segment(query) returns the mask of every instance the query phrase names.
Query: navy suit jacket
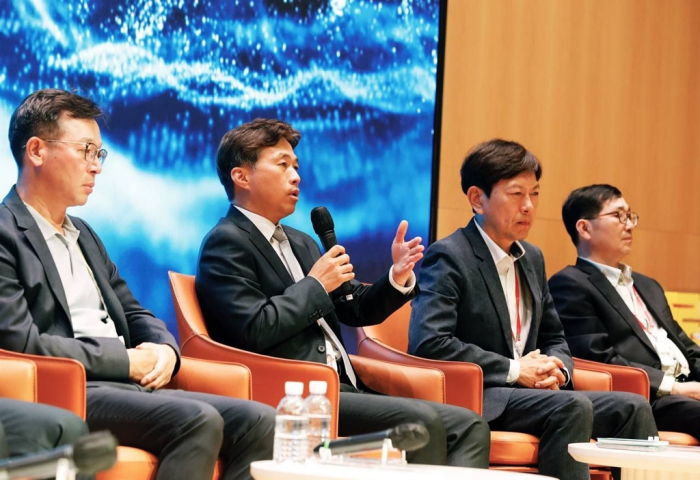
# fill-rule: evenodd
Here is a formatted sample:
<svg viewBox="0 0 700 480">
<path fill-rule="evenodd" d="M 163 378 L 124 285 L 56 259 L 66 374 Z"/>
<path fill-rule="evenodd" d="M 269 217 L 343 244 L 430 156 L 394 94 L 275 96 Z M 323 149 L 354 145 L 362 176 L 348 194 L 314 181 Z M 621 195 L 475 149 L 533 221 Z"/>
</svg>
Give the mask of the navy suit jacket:
<svg viewBox="0 0 700 480">
<path fill-rule="evenodd" d="M 380 323 L 394 311 L 415 295 L 417 288 L 409 295 L 404 295 L 391 286 L 387 273 L 371 286 L 352 281 L 356 306 L 350 306 L 342 300 L 338 289 L 329 296 L 318 280 L 308 276 L 296 283 L 269 242 L 246 216 L 232 206 L 229 211 L 207 235 L 202 243 L 195 285 L 199 301 L 212 339 L 237 348 L 277 357 L 326 363 L 324 333 L 316 322 L 322 316 L 342 342 L 340 323 L 355 327 Z M 308 273 L 321 254 L 318 246 L 312 238 L 303 232 L 284 226 L 284 230 L 304 273 Z"/>
<path fill-rule="evenodd" d="M 178 361 L 175 371 L 179 368 L 179 351 L 175 339 L 167 330 L 164 323 L 138 303 L 107 254 L 104 245 L 87 223 L 76 217 L 69 217 L 80 233 L 78 243 L 99 287 L 110 317 L 114 321 L 118 334 L 124 337 L 124 344 L 117 338 L 95 337 L 74 338 L 69 309 L 59 274 L 46 242 L 36 222 L 13 187 L 0 206 L 0 348 L 30 354 L 71 358 L 84 364 L 88 380 L 128 381 L 129 362 L 126 350 L 144 342 L 149 342 L 170 345 L 178 355 Z"/>
<path fill-rule="evenodd" d="M 498 417 L 503 411 L 513 390 L 506 382 L 513 353 L 512 331 L 506 300 L 491 253 L 472 219 L 468 226 L 433 244 L 427 250 L 419 276 L 422 294 L 413 301 L 409 333 L 409 353 L 432 359 L 477 363 L 482 369 L 484 377 L 484 417 L 488 422 Z M 538 248 L 526 242 L 521 242 L 526 253 L 518 262 L 524 283 L 531 293 L 533 313 L 531 327 L 522 355 L 539 348 L 543 354 L 559 357 L 573 374 L 573 363 L 560 322 L 547 286 L 543 255 Z"/>
<path fill-rule="evenodd" d="M 579 258 L 575 266 L 568 266 L 550 279 L 549 283 L 553 298 L 563 324 L 567 340 L 575 356 L 599 362 L 643 368 L 650 378 L 650 397 L 653 401 L 664 374 L 660 367 L 660 359 L 636 318 L 607 278 L 597 267 Z M 653 279 L 633 271 L 632 276 L 636 290 L 655 319 L 666 331 L 670 340 L 683 352 L 689 363 L 692 380 L 700 380 L 700 348 L 683 331 L 673 318 L 662 287 Z"/>
</svg>

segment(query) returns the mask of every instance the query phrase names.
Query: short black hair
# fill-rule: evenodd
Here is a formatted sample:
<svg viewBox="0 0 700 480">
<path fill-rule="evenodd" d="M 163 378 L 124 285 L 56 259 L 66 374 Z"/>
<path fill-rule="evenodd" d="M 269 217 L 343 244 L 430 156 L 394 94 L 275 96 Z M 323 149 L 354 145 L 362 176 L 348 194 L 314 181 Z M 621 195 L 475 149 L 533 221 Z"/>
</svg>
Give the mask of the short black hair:
<svg viewBox="0 0 700 480">
<path fill-rule="evenodd" d="M 58 121 L 61 114 L 65 112 L 72 118 L 84 119 L 104 117 L 104 113 L 94 101 L 72 92 L 58 89 L 42 89 L 29 95 L 24 99 L 13 113 L 11 117 L 8 135 L 11 151 L 21 173 L 22 167 L 23 151 L 29 139 L 35 136 L 55 136 L 59 133 L 60 127 Z"/>
<path fill-rule="evenodd" d="M 244 166 L 254 167 L 257 162 L 260 150 L 266 147 L 274 146 L 283 138 L 287 140 L 293 149 L 297 146 L 301 138 L 301 134 L 290 125 L 280 120 L 259 118 L 241 125 L 231 130 L 224 135 L 218 148 L 216 160 L 217 172 L 220 181 L 224 187 L 229 201 L 233 201 L 235 195 L 233 182 L 231 178 L 231 172 L 233 168 Z"/>
<path fill-rule="evenodd" d="M 513 178 L 525 172 L 533 172 L 538 181 L 542 174 L 542 168 L 537 158 L 520 144 L 516 142 L 499 139 L 493 139 L 477 145 L 468 153 L 460 169 L 462 190 L 466 194 L 470 187 L 475 186 L 483 190 L 486 195 L 490 196 L 493 186 L 501 180 Z"/>
<path fill-rule="evenodd" d="M 608 201 L 622 197 L 621 191 L 616 187 L 606 184 L 595 184 L 578 188 L 569 194 L 562 207 L 562 218 L 567 232 L 571 238 L 574 245 L 578 246 L 579 238 L 576 223 L 581 219 L 591 219 L 597 216 Z"/>
</svg>

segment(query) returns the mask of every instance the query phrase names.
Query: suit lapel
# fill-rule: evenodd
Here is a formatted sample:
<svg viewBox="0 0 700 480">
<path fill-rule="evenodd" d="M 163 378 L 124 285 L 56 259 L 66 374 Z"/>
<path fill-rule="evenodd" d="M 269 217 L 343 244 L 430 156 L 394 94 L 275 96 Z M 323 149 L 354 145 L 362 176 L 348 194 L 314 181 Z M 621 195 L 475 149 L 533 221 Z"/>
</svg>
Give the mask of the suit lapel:
<svg viewBox="0 0 700 480">
<path fill-rule="evenodd" d="M 3 202 L 14 215 L 19 228 L 24 231 L 25 236 L 37 255 L 41 263 L 44 270 L 51 290 L 68 319 L 71 319 L 64 289 L 56 266 L 47 244 L 36 222 L 13 187 Z"/>
<path fill-rule="evenodd" d="M 512 330 L 510 320 L 505 294 L 501 285 L 495 264 L 486 244 L 475 224 L 475 220 L 473 218 L 465 229 L 466 235 L 474 251 L 475 256 L 480 260 L 479 265 L 479 269 L 489 293 L 493 307 L 499 320 L 511 357 L 513 356 Z"/>
<path fill-rule="evenodd" d="M 262 234 L 256 226 L 242 213 L 236 207 L 231 206 L 227 215 L 227 218 L 231 219 L 234 223 L 247 232 L 252 243 L 265 258 L 287 288 L 295 283 L 293 279 L 280 258 L 268 240 Z"/>
<path fill-rule="evenodd" d="M 541 305 L 542 293 L 530 261 L 527 256 L 523 256 L 518 261 L 522 273 L 521 278 L 524 276 L 526 285 L 529 290 L 532 309 L 532 316 L 527 341 L 523 353 L 529 352 L 535 349 L 537 344 L 537 334 L 539 330 L 539 322 L 542 312 L 542 303 Z"/>
<path fill-rule="evenodd" d="M 645 279 L 637 275 L 633 272 L 633 277 L 635 288 L 658 325 L 666 331 L 668 338 L 672 340 L 680 350 L 682 352 L 686 353 L 686 348 L 682 343 L 676 334 L 675 326 L 669 324 L 669 320 L 672 321 L 674 320 L 663 316 L 662 311 L 657 308 L 658 304 L 651 301 L 651 292 L 653 287 L 649 285 L 648 280 Z"/>
<path fill-rule="evenodd" d="M 576 267 L 589 275 L 589 280 L 600 292 L 631 328 L 639 338 L 655 355 L 656 351 L 636 318 L 627 306 L 617 291 L 601 271 L 589 262 L 577 258 Z"/>
</svg>

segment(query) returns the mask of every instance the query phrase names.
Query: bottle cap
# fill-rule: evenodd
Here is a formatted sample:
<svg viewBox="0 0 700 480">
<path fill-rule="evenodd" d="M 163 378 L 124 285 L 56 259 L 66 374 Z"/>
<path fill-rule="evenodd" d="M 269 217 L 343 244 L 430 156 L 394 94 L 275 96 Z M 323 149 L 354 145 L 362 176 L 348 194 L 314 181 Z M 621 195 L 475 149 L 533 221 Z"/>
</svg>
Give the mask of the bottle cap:
<svg viewBox="0 0 700 480">
<path fill-rule="evenodd" d="M 285 384 L 285 395 L 302 395 L 304 390 L 304 386 L 303 382 L 299 382 L 287 381 Z"/>
<path fill-rule="evenodd" d="M 327 382 L 325 381 L 310 381 L 309 384 L 309 390 L 310 394 L 314 394 L 325 395 L 327 391 Z"/>
</svg>

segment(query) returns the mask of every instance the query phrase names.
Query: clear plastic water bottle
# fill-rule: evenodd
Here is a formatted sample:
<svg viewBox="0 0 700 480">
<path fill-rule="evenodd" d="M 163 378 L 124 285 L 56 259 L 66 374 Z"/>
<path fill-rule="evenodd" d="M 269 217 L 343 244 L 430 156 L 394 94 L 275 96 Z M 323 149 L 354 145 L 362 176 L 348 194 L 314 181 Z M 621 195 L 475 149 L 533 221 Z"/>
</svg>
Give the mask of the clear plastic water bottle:
<svg viewBox="0 0 700 480">
<path fill-rule="evenodd" d="M 306 413 L 304 401 L 302 397 L 304 386 L 303 382 L 285 382 L 285 396 L 280 402 L 277 409 L 273 454 L 274 460 L 280 462 L 288 461 L 295 462 L 304 462 L 308 455 L 308 426 L 309 420 Z"/>
<path fill-rule="evenodd" d="M 329 440 L 331 435 L 331 404 L 329 399 L 325 396 L 327 391 L 327 383 L 324 381 L 311 381 L 309 384 L 309 390 L 310 394 L 305 401 L 306 409 L 309 420 L 308 433 L 309 458 L 313 457 L 313 451 L 316 446 Z"/>
</svg>

